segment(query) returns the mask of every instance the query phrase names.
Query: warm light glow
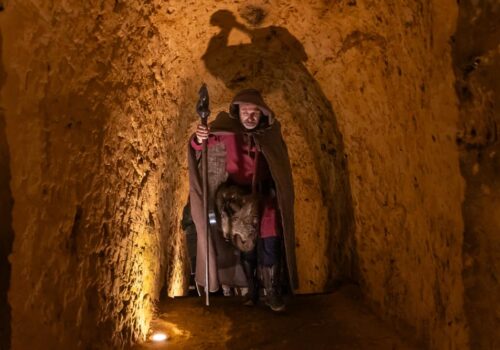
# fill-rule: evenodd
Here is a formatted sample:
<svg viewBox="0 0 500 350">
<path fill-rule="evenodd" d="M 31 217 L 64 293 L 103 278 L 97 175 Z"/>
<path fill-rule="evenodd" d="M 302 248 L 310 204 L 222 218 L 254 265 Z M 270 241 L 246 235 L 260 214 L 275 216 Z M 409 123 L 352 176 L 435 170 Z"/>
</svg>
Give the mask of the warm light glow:
<svg viewBox="0 0 500 350">
<path fill-rule="evenodd" d="M 151 340 L 155 342 L 165 341 L 168 338 L 166 334 L 161 332 L 156 332 L 151 336 Z"/>
<path fill-rule="evenodd" d="M 171 297 L 183 296 L 186 291 L 184 286 L 187 284 L 186 277 L 186 263 L 185 248 L 186 242 L 184 242 L 184 238 L 185 234 L 179 224 L 175 232 L 175 241 L 174 250 L 172 257 L 173 264 L 171 277 L 169 279 L 167 295 Z M 187 198 L 189 191 L 189 182 L 184 174 L 179 180 L 179 185 L 175 192 L 175 198 Z M 181 202 L 179 201 L 177 205 L 177 218 L 182 218 L 183 213 L 183 209 L 185 202 Z"/>
</svg>

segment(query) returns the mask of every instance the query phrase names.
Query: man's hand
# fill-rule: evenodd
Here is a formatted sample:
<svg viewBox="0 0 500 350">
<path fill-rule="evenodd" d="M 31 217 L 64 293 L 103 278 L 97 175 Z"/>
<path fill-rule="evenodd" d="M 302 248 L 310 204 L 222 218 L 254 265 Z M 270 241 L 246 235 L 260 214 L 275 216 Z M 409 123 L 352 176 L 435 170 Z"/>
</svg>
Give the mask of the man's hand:
<svg viewBox="0 0 500 350">
<path fill-rule="evenodd" d="M 201 144 L 203 141 L 204 140 L 208 139 L 209 133 L 210 132 L 209 127 L 199 124 L 196 131 L 196 140 L 198 144 Z"/>
</svg>

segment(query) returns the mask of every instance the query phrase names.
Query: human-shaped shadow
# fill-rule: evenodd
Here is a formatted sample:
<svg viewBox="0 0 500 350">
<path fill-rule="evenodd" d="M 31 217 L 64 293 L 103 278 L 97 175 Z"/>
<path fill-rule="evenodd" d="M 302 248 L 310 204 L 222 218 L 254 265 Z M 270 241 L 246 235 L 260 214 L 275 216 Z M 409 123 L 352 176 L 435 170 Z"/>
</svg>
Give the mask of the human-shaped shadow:
<svg viewBox="0 0 500 350">
<path fill-rule="evenodd" d="M 207 68 L 211 74 L 221 79 L 229 89 L 234 90 L 247 85 L 257 83 L 260 90 L 265 93 L 277 84 L 268 84 L 275 79 L 279 79 L 283 69 L 277 70 L 275 66 L 288 67 L 292 64 L 301 64 L 307 60 L 307 56 L 302 45 L 286 28 L 274 26 L 251 29 L 237 21 L 234 15 L 229 10 L 220 10 L 212 14 L 210 24 L 220 27 L 220 32 L 211 38 L 206 52 L 202 58 Z M 251 41 L 249 44 L 229 45 L 229 35 L 234 28 L 248 35 Z"/>
<path fill-rule="evenodd" d="M 239 22 L 229 10 L 219 10 L 212 15 L 209 23 L 220 28 L 219 32 L 210 39 L 207 49 L 202 58 L 208 71 L 214 76 L 222 80 L 227 88 L 235 92 L 244 88 L 257 88 L 265 95 L 277 90 L 281 91 L 288 107 L 302 131 L 309 148 L 315 155 L 315 167 L 319 177 L 323 204 L 329 208 L 328 213 L 331 230 L 329 241 L 330 277 L 324 290 L 331 289 L 336 278 L 345 274 L 352 278 L 357 275 L 357 257 L 346 251 L 356 251 L 353 230 L 353 215 L 351 194 L 347 166 L 347 158 L 344 152 L 342 137 L 337 125 L 336 118 L 331 105 L 317 82 L 304 64 L 308 58 L 303 46 L 286 28 L 275 26 L 260 28 L 250 28 Z M 229 38 L 231 31 L 236 29 L 244 33 L 250 38 L 250 42 L 236 45 L 229 45 Z"/>
</svg>

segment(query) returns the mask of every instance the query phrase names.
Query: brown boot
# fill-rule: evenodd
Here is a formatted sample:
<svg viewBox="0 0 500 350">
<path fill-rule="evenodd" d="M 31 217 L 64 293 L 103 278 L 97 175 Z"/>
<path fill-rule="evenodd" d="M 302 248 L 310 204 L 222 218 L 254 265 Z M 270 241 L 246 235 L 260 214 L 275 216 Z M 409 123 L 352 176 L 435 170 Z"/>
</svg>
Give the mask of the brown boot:
<svg viewBox="0 0 500 350">
<path fill-rule="evenodd" d="M 276 264 L 271 266 L 262 266 L 262 271 L 264 287 L 266 291 L 266 304 L 270 307 L 272 311 L 277 312 L 281 312 L 285 311 L 285 304 L 283 299 L 281 295 L 280 274 L 280 266 Z"/>
</svg>

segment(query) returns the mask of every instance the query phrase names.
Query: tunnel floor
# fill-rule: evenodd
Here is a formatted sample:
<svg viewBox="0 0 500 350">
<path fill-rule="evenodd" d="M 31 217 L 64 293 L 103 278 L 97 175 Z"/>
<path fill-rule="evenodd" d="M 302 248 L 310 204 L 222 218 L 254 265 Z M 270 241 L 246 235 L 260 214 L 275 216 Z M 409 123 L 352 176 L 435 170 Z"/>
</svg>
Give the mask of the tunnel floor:
<svg viewBox="0 0 500 350">
<path fill-rule="evenodd" d="M 204 305 L 204 298 L 188 297 L 171 299 L 164 302 L 159 306 L 159 319 L 155 321 L 154 327 L 164 331 L 168 334 L 169 339 L 162 343 L 148 342 L 136 345 L 133 349 L 304 349 L 419 349 L 419 347 L 406 340 L 370 312 L 360 301 L 358 289 L 348 286 L 330 294 L 299 296 L 287 301 L 287 311 L 282 314 L 276 314 L 267 309 L 263 304 L 252 308 L 242 306 L 240 297 L 211 297 L 209 308 Z"/>
</svg>

